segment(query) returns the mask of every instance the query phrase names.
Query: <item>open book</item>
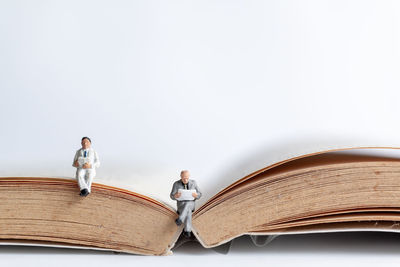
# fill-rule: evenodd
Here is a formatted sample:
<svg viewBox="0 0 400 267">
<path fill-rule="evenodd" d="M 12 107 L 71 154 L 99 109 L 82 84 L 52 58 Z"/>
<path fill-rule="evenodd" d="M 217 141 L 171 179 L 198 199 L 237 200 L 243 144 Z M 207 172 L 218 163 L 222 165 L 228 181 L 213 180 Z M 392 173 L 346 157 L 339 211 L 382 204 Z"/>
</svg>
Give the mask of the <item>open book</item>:
<svg viewBox="0 0 400 267">
<path fill-rule="evenodd" d="M 218 246 L 244 234 L 261 235 L 300 233 L 327 231 L 357 231 L 364 230 L 387 231 L 400 231 L 400 157 L 352 154 L 350 149 L 339 150 L 319 152 L 285 160 L 265 167 L 235 182 L 212 197 L 196 210 L 193 215 L 193 234 L 204 247 Z M 0 242 L 8 244 L 31 244 L 102 249 L 149 255 L 164 255 L 170 253 L 184 226 L 176 226 L 175 221 L 177 217 L 176 211 L 167 205 L 146 196 L 116 187 L 93 183 L 92 194 L 85 198 L 78 197 L 77 183 L 74 179 L 5 177 L 0 179 Z"/>
</svg>

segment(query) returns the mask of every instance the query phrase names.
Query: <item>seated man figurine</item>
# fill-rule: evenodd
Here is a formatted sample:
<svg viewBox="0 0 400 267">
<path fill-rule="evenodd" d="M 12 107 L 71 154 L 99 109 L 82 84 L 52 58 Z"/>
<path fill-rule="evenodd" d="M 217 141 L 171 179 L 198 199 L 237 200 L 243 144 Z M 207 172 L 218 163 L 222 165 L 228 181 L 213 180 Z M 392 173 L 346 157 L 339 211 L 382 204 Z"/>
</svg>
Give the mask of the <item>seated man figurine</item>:
<svg viewBox="0 0 400 267">
<path fill-rule="evenodd" d="M 175 182 L 174 183 L 170 195 L 171 199 L 177 200 L 177 211 L 179 215 L 175 222 L 178 226 L 185 222 L 184 234 L 187 238 L 191 236 L 191 231 L 192 213 L 195 207 L 195 201 L 201 197 L 201 193 L 199 188 L 194 180 L 189 179 L 190 175 L 189 170 L 183 170 L 180 175 L 181 179 Z"/>
<path fill-rule="evenodd" d="M 77 168 L 76 174 L 76 178 L 78 182 L 80 189 L 80 195 L 86 197 L 91 191 L 91 186 L 93 179 L 95 175 L 95 168 L 99 167 L 100 163 L 97 153 L 91 148 L 91 141 L 89 137 L 82 137 L 81 142 L 82 148 L 77 151 L 74 158 L 73 163 L 73 167 Z"/>
</svg>

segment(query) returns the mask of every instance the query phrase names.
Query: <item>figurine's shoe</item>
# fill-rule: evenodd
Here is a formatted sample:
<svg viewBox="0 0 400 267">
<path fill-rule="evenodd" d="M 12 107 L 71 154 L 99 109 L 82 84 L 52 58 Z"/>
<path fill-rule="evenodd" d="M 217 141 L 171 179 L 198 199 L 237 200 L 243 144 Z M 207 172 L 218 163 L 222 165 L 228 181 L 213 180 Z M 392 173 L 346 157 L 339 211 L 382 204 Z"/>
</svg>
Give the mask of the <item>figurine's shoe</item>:
<svg viewBox="0 0 400 267">
<path fill-rule="evenodd" d="M 183 223 L 182 222 L 178 217 L 175 221 L 176 225 L 179 226 Z"/>
<path fill-rule="evenodd" d="M 188 238 L 192 237 L 191 236 L 191 232 L 188 232 L 184 231 L 184 236 Z"/>
<path fill-rule="evenodd" d="M 89 193 L 90 192 L 86 189 L 82 189 L 80 192 L 80 196 L 86 197 Z"/>
</svg>

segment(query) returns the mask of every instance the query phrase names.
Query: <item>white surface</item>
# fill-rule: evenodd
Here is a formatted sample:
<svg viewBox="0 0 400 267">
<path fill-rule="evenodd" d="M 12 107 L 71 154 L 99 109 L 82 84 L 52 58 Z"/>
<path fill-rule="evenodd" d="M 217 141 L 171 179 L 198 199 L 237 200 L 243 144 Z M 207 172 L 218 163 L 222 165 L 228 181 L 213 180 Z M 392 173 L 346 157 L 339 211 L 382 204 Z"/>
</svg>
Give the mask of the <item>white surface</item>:
<svg viewBox="0 0 400 267">
<path fill-rule="evenodd" d="M 0 247 L 0 254 L 1 262 L 10 266 L 94 266 L 98 267 L 109 266 L 162 266 L 166 267 L 187 264 L 194 267 L 199 266 L 276 266 L 396 266 L 400 263 L 399 242 L 400 234 L 388 233 L 363 233 L 340 233 L 280 236 L 264 247 L 257 247 L 252 244 L 249 237 L 243 237 L 234 241 L 230 251 L 227 255 L 221 254 L 209 249 L 204 249 L 197 243 L 187 243 L 176 250 L 172 256 L 140 256 L 125 254 L 116 254 L 109 252 L 52 248 L 24 247 Z"/>
<path fill-rule="evenodd" d="M 375 0 L 304 1 L 286 0 L 186 1 L 172 0 L 102 1 L 94 0 L 26 1 L 2 0 L 0 4 L 0 176 L 56 176 L 75 177 L 71 161 L 83 135 L 90 137 L 102 163 L 95 181 L 108 181 L 153 196 L 175 206 L 168 196 L 173 182 L 178 179 L 180 170 L 188 168 L 204 194 L 199 205 L 233 181 L 272 162 L 299 154 L 341 146 L 400 146 L 398 115 L 400 111 L 400 2 Z M 298 259 L 311 260 L 311 254 L 298 249 L 299 253 L 274 251 L 273 255 L 261 256 L 268 264 L 285 259 L 301 265 Z M 378 252 L 377 256 L 363 253 L 360 262 L 371 263 L 379 257 L 380 261 L 399 260 L 395 255 Z M 40 262 L 64 262 L 62 257 L 39 257 Z M 2 259 L 22 260 L 17 252 L 3 254 Z M 100 265 L 113 259 L 102 254 L 94 261 Z M 152 262 L 152 258 L 137 257 L 135 261 Z M 82 257 L 66 257 L 77 264 Z M 245 259 L 231 257 L 230 261 L 241 262 Z M 27 259 L 39 259 L 33 252 Z M 337 261 L 344 262 L 354 252 Z M 338 256 L 327 253 L 329 260 Z M 249 255 L 250 260 L 261 262 Z"/>
</svg>

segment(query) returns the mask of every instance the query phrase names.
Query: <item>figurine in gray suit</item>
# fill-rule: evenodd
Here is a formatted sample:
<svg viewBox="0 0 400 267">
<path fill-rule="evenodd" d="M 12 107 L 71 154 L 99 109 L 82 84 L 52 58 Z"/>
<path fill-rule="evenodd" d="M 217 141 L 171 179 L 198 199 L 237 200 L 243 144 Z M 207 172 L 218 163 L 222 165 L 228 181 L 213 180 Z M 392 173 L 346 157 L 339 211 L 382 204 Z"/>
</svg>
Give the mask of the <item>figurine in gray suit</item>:
<svg viewBox="0 0 400 267">
<path fill-rule="evenodd" d="M 195 208 L 195 201 L 201 197 L 201 192 L 199 188 L 194 180 L 189 179 L 190 175 L 189 170 L 183 170 L 180 175 L 181 179 L 175 182 L 174 183 L 170 194 L 170 198 L 177 201 L 177 211 L 179 215 L 175 222 L 178 226 L 185 222 L 184 234 L 187 238 L 191 236 L 191 231 L 192 213 Z M 192 194 L 193 200 L 178 200 L 182 196 L 178 189 L 195 190 Z"/>
</svg>

